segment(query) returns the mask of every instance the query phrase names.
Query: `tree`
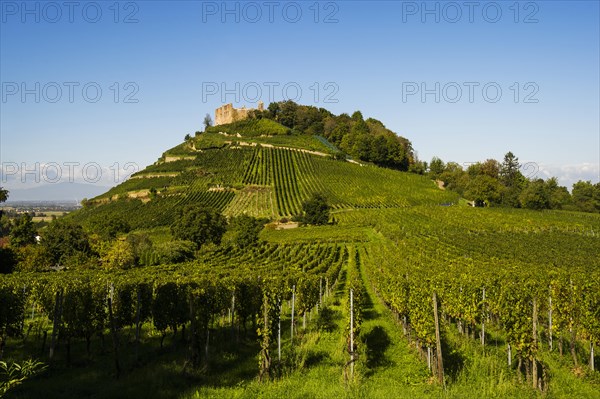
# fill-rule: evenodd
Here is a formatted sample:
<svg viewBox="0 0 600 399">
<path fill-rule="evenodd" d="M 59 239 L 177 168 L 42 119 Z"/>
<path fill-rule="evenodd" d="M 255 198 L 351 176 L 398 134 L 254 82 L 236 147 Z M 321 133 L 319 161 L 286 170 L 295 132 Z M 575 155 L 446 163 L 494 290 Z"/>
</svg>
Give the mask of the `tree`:
<svg viewBox="0 0 600 399">
<path fill-rule="evenodd" d="M 9 191 L 0 187 L 0 203 L 6 202 L 9 196 Z"/>
<path fill-rule="evenodd" d="M 372 139 L 373 137 L 365 133 L 366 134 L 358 134 L 354 136 L 356 137 L 351 153 L 352 155 L 362 160 L 367 161 L 372 161 Z"/>
<path fill-rule="evenodd" d="M 541 179 L 536 179 L 538 180 L 531 181 L 525 189 L 520 193 L 519 198 L 520 203 L 523 208 L 533 209 L 537 210 L 548 209 L 550 206 L 550 198 L 546 188 L 545 182 Z"/>
<path fill-rule="evenodd" d="M 119 233 L 128 233 L 131 229 L 130 225 L 124 218 L 117 216 L 113 217 L 98 219 L 92 224 L 94 232 L 98 233 L 102 238 L 108 240 L 112 240 L 116 238 Z"/>
<path fill-rule="evenodd" d="M 203 123 L 205 132 L 209 127 L 211 127 L 213 124 L 213 122 L 211 117 L 210 114 L 207 113 L 204 118 Z"/>
<path fill-rule="evenodd" d="M 105 255 L 101 260 L 104 267 L 108 269 L 127 269 L 135 266 L 135 258 L 133 249 L 130 243 L 127 241 L 116 240 L 111 246 Z"/>
<path fill-rule="evenodd" d="M 485 175 L 489 176 L 495 179 L 498 179 L 499 177 L 501 166 L 499 162 L 493 159 L 488 159 L 482 163 L 481 166 L 480 172 Z"/>
<path fill-rule="evenodd" d="M 499 202 L 501 197 L 502 188 L 501 184 L 497 180 L 486 175 L 477 175 L 469 181 L 467 188 L 465 192 L 465 196 L 473 200 L 476 206 L 481 206 L 493 204 Z"/>
<path fill-rule="evenodd" d="M 193 259 L 197 244 L 190 241 L 172 241 L 160 244 L 155 247 L 154 253 L 157 254 L 159 263 L 164 264 L 171 264 L 183 262 Z"/>
<path fill-rule="evenodd" d="M 296 122 L 296 113 L 298 106 L 295 102 L 289 100 L 282 103 L 281 104 L 278 111 L 277 120 L 279 123 L 291 129 L 294 129 Z"/>
<path fill-rule="evenodd" d="M 556 177 L 552 177 L 545 182 L 547 191 L 549 196 L 550 209 L 561 209 L 572 202 L 571 196 L 569 192 L 566 187 L 558 185 L 558 181 Z"/>
<path fill-rule="evenodd" d="M 313 225 L 323 225 L 329 223 L 329 217 L 330 207 L 327 202 L 325 196 L 319 193 L 316 193 L 310 198 L 302 204 L 303 214 L 304 212 L 303 220 L 305 223 Z"/>
<path fill-rule="evenodd" d="M 12 227 L 12 225 L 11 220 L 7 217 L 3 215 L 0 214 L 0 238 L 2 238 L 8 236 Z"/>
<path fill-rule="evenodd" d="M 50 223 L 42 235 L 41 243 L 48 251 L 50 258 L 54 265 L 60 265 L 69 257 L 81 254 L 88 255 L 91 251 L 88 237 L 81 226 L 71 221 L 63 219 L 59 219 Z"/>
<path fill-rule="evenodd" d="M 502 183 L 507 187 L 512 187 L 516 184 L 519 172 L 520 165 L 517 157 L 510 151 L 505 154 L 503 163 L 502 163 L 500 171 L 500 175 Z"/>
<path fill-rule="evenodd" d="M 196 205 L 190 205 L 182 210 L 174 224 L 171 227 L 171 232 L 176 239 L 190 241 L 195 243 L 199 247 L 206 243 L 211 242 L 218 245 L 221 241 L 222 237 L 226 230 L 227 223 L 225 217 L 212 208 L 208 208 Z"/>
<path fill-rule="evenodd" d="M 18 250 L 17 256 L 18 260 L 17 269 L 19 271 L 46 271 L 52 265 L 50 256 L 46 248 L 41 245 L 29 245 Z"/>
<path fill-rule="evenodd" d="M 371 144 L 372 148 L 371 149 L 371 153 L 372 161 L 378 164 L 384 165 L 388 163 L 389 159 L 388 145 L 386 139 L 383 135 L 379 135 L 374 138 Z"/>
<path fill-rule="evenodd" d="M 0 259 L 2 259 L 2 262 L 0 262 L 0 274 L 4 274 L 11 273 L 16 265 L 17 261 L 14 251 L 8 247 L 0 247 Z"/>
<path fill-rule="evenodd" d="M 462 195 L 468 186 L 469 180 L 468 175 L 457 162 L 447 162 L 445 170 L 440 176 L 440 180 L 444 181 L 444 188 L 455 191 Z"/>
<path fill-rule="evenodd" d="M 428 167 L 427 162 L 416 159 L 412 162 L 408 168 L 409 172 L 421 175 L 425 174 Z"/>
<path fill-rule="evenodd" d="M 586 212 L 600 212 L 600 182 L 594 185 L 589 181 L 579 181 L 573 185 L 572 192 L 573 204 L 580 210 Z"/>
<path fill-rule="evenodd" d="M 147 234 L 142 233 L 138 234 L 129 234 L 126 239 L 126 240 L 131 246 L 137 264 L 139 264 L 143 253 L 148 251 L 152 249 L 153 244 Z"/>
<path fill-rule="evenodd" d="M 263 229 L 264 225 L 267 221 L 262 219 L 258 219 L 247 215 L 242 215 L 230 220 L 229 229 L 231 233 L 230 239 L 233 244 L 240 248 L 245 248 L 258 242 L 260 231 Z"/>
<path fill-rule="evenodd" d="M 267 109 L 269 114 L 269 117 L 274 120 L 277 120 L 280 111 L 280 107 L 278 102 L 271 102 L 268 107 Z"/>
<path fill-rule="evenodd" d="M 1 187 L 0 188 L 0 203 L 6 202 L 9 196 L 9 192 Z M 4 211 L 0 210 L 0 219 L 2 216 L 3 212 Z"/>
<path fill-rule="evenodd" d="M 351 117 L 353 121 L 357 122 L 360 121 L 364 121 L 364 119 L 362 113 L 359 111 L 355 111 L 352 115 Z"/>
<path fill-rule="evenodd" d="M 185 143 L 186 142 L 189 142 L 191 139 L 192 138 L 190 134 L 186 134 L 184 138 Z"/>
<path fill-rule="evenodd" d="M 35 238 L 37 234 L 36 230 L 32 221 L 32 217 L 29 213 L 25 213 L 15 220 L 9 235 L 10 241 L 11 246 L 15 247 L 21 247 L 32 244 L 36 242 Z"/>
<path fill-rule="evenodd" d="M 500 169 L 500 179 L 506 188 L 504 191 L 502 201 L 503 204 L 511 207 L 520 207 L 521 203 L 519 197 L 522 190 L 527 183 L 527 181 L 519 170 L 520 166 L 518 159 L 512 152 L 508 152 L 505 156 Z"/>
<path fill-rule="evenodd" d="M 440 175 L 444 172 L 445 168 L 445 163 L 439 158 L 434 156 L 431 161 L 429 165 L 429 174 L 432 179 L 438 179 Z"/>
<path fill-rule="evenodd" d="M 361 118 L 356 120 L 351 129 L 351 133 L 353 133 L 357 135 L 366 135 L 370 133 L 369 128 L 367 124 L 362 118 L 362 115 Z"/>
<path fill-rule="evenodd" d="M 413 156 L 412 145 L 409 140 L 402 137 L 399 137 L 392 133 L 386 135 L 386 139 L 388 146 L 388 157 L 387 166 L 395 168 L 399 170 L 406 171 L 409 169 L 411 162 L 411 157 Z"/>
<path fill-rule="evenodd" d="M 299 131 L 306 134 L 322 134 L 324 129 L 323 122 L 322 123 L 323 115 L 319 111 L 319 109 L 313 106 L 299 106 L 296 110 L 295 120 L 295 124 L 294 128 Z"/>
</svg>

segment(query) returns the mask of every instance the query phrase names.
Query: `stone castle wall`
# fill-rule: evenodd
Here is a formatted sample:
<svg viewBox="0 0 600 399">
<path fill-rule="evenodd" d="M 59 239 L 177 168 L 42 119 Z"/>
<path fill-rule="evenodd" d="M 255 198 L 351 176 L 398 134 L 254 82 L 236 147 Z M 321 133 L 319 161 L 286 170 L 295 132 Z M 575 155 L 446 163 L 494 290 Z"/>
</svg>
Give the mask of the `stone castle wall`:
<svg viewBox="0 0 600 399">
<path fill-rule="evenodd" d="M 215 126 L 234 122 L 242 120 L 247 119 L 251 111 L 257 110 L 261 111 L 264 110 L 264 105 L 261 100 L 257 105 L 257 108 L 246 108 L 245 106 L 241 108 L 234 108 L 232 103 L 226 104 L 220 107 L 215 110 L 215 120 L 214 124 Z"/>
</svg>

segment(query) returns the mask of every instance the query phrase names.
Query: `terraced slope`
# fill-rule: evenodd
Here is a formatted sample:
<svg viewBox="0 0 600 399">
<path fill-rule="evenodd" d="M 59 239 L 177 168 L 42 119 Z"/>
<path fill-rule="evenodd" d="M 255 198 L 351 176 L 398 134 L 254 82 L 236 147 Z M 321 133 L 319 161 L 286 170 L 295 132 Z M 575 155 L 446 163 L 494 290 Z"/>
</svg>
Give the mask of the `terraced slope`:
<svg viewBox="0 0 600 399">
<path fill-rule="evenodd" d="M 133 229 L 165 226 L 171 224 L 180 209 L 190 203 L 196 203 L 216 208 L 229 216 L 243 214 L 274 219 L 292 216 L 300 212 L 302 203 L 315 192 L 323 193 L 335 210 L 401 208 L 416 205 L 455 202 L 457 195 L 439 190 L 434 183 L 424 177 L 369 165 L 365 165 L 334 159 L 326 154 L 302 146 L 313 141 L 303 136 L 285 136 L 285 140 L 296 147 L 282 146 L 269 143 L 269 138 L 261 137 L 262 144 L 221 140 L 219 146 L 198 150 L 196 144 L 206 138 L 198 138 L 166 152 L 156 163 L 133 175 L 130 179 L 88 202 L 84 209 L 72 216 L 82 222 L 117 215 L 127 218 Z M 323 143 L 315 138 L 316 142 L 326 148 Z M 275 137 L 278 144 L 283 137 Z"/>
</svg>

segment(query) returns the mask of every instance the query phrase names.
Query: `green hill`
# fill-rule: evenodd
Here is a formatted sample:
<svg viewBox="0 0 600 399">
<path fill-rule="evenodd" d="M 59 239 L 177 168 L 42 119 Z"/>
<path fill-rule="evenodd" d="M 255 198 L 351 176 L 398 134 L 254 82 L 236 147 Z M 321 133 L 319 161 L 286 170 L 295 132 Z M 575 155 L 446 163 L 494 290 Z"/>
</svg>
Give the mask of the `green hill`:
<svg viewBox="0 0 600 399">
<path fill-rule="evenodd" d="M 197 203 L 215 208 L 229 216 L 245 214 L 273 219 L 292 216 L 299 213 L 302 202 L 317 192 L 324 194 L 334 210 L 396 208 L 425 204 L 433 205 L 458 201 L 457 195 L 439 190 L 433 182 L 425 177 L 358 162 L 334 159 L 332 145 L 322 138 L 304 135 L 293 135 L 258 137 L 240 137 L 214 133 L 203 133 L 165 152 L 156 163 L 135 174 L 128 180 L 105 193 L 86 202 L 84 209 L 74 214 L 73 218 L 84 223 L 91 219 L 119 216 L 126 218 L 134 229 L 156 227 L 170 225 L 179 210 L 190 203 Z"/>
</svg>

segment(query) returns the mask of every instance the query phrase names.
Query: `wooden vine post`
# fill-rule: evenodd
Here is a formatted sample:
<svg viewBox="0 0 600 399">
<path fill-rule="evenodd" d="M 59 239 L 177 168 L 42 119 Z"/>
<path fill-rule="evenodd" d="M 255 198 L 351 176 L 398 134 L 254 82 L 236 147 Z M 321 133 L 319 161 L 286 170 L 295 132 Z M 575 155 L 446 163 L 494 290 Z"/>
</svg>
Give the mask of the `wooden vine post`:
<svg viewBox="0 0 600 399">
<path fill-rule="evenodd" d="M 235 290 L 232 294 L 231 306 L 230 311 L 230 327 L 231 335 L 232 339 L 233 339 L 235 332 Z M 238 337 L 239 339 L 239 333 L 238 335 L 237 339 Z"/>
<path fill-rule="evenodd" d="M 108 305 L 109 319 L 111 332 L 113 343 L 114 356 L 116 376 L 117 380 L 120 376 L 120 369 L 118 347 L 118 339 L 116 325 L 113 314 L 113 306 L 114 285 L 111 284 L 110 290 L 110 294 L 108 298 Z"/>
<path fill-rule="evenodd" d="M 291 313 L 291 339 L 293 342 L 294 334 L 294 321 L 295 301 L 295 284 L 292 289 L 292 294 Z"/>
<path fill-rule="evenodd" d="M 532 386 L 534 389 L 537 388 L 537 361 L 536 357 L 537 345 L 537 330 L 538 314 L 537 303 L 536 298 L 533 298 L 533 311 L 532 324 L 533 322 L 532 329 L 533 334 L 532 361 Z"/>
<path fill-rule="evenodd" d="M 350 368 L 350 372 L 351 378 L 353 378 L 354 366 L 354 319 L 353 296 L 353 289 L 350 289 Z"/>
<path fill-rule="evenodd" d="M 63 291 L 61 287 L 56 293 L 53 323 L 53 327 L 50 346 L 49 353 L 49 359 L 52 360 L 57 342 L 58 335 L 58 331 L 60 327 L 60 324 L 62 313 Z"/>
<path fill-rule="evenodd" d="M 322 305 L 322 281 L 322 276 L 319 281 L 319 300 L 317 308 L 317 313 Z"/>
<path fill-rule="evenodd" d="M 194 368 L 198 367 L 200 363 L 199 358 L 200 358 L 199 353 L 198 340 L 197 321 L 194 303 L 194 296 L 191 291 L 189 294 L 189 306 L 190 328 L 190 343 L 191 363 Z"/>
<path fill-rule="evenodd" d="M 549 322 L 548 327 L 548 340 L 550 351 L 554 350 L 553 349 L 553 345 L 552 316 L 552 299 L 551 295 L 549 295 L 549 299 L 548 318 Z"/>
<path fill-rule="evenodd" d="M 140 336 L 141 324 L 140 320 L 141 304 L 141 298 L 140 287 L 138 284 L 137 291 L 136 312 L 135 321 L 136 325 L 135 336 L 135 352 L 136 362 L 139 361 L 139 356 Z"/>
<path fill-rule="evenodd" d="M 234 313 L 235 311 L 235 291 L 232 295 L 231 308 L 229 314 L 230 312 L 230 320 L 229 320 L 232 330 L 233 330 L 234 323 L 235 317 Z"/>
<path fill-rule="evenodd" d="M 485 344 L 485 316 L 486 312 L 485 307 L 486 294 L 485 287 L 483 287 L 482 298 L 482 313 L 481 318 L 482 316 L 481 329 L 481 345 L 484 346 Z"/>
<path fill-rule="evenodd" d="M 437 296 L 435 292 L 433 292 L 433 306 L 435 327 L 436 341 L 436 347 L 437 369 L 437 374 L 439 384 L 444 384 L 444 379 L 443 362 L 441 346 L 441 341 L 439 325 L 438 309 L 437 302 Z"/>
<path fill-rule="evenodd" d="M 259 381 L 267 380 L 270 378 L 271 366 L 271 357 L 269 352 L 271 331 L 269 315 L 270 305 L 268 294 L 266 292 L 263 294 L 262 319 L 262 328 L 260 329 L 261 341 Z"/>
<path fill-rule="evenodd" d="M 281 298 L 278 297 L 279 312 L 278 323 L 278 359 L 280 363 L 281 361 L 281 315 L 282 309 L 281 302 Z"/>
<path fill-rule="evenodd" d="M 592 372 L 595 371 L 595 367 L 594 350 L 594 344 L 593 340 L 590 340 L 590 356 L 589 365 L 590 369 Z"/>
</svg>

